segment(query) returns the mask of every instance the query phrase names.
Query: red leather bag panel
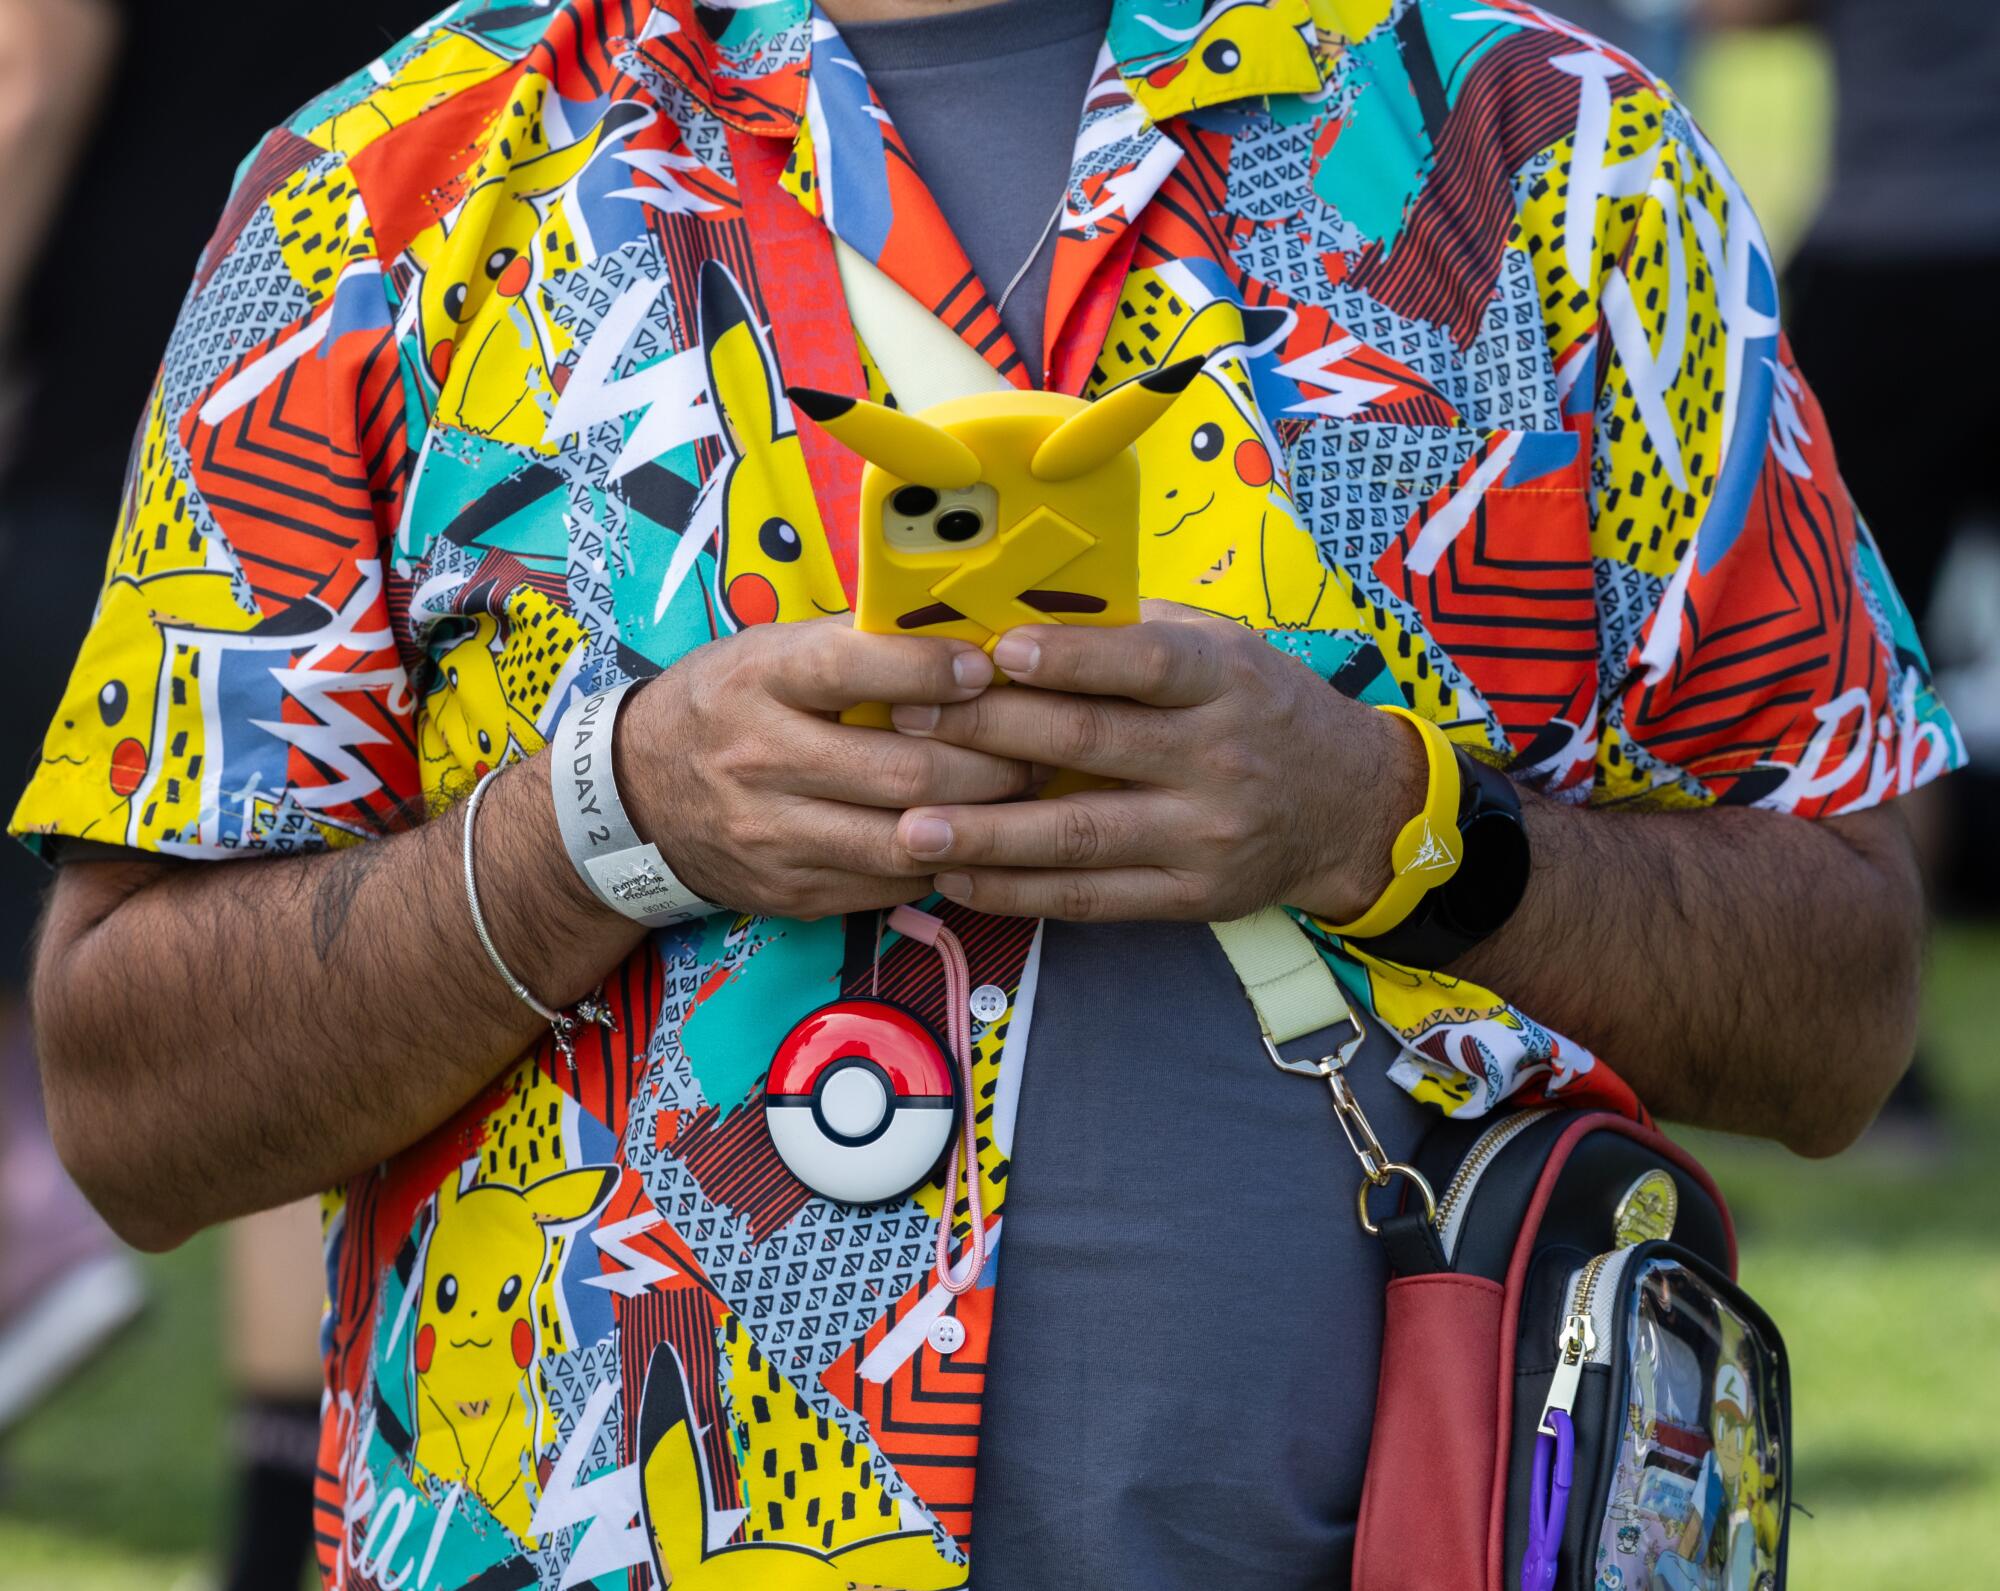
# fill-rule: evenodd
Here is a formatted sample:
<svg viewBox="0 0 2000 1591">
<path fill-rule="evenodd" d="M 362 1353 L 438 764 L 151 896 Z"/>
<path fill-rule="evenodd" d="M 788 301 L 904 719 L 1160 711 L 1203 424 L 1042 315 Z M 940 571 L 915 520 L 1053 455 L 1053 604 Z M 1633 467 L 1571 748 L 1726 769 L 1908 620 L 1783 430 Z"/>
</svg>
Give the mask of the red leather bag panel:
<svg viewBox="0 0 2000 1591">
<path fill-rule="evenodd" d="M 1484 1278 L 1443 1273 L 1398 1279 L 1388 1285 L 1377 1408 L 1358 1528 L 1353 1579 L 1354 1591 L 1467 1591 L 1485 1584 L 1489 1511 L 1493 1495 L 1504 1291 L 1499 1284 Z"/>
</svg>

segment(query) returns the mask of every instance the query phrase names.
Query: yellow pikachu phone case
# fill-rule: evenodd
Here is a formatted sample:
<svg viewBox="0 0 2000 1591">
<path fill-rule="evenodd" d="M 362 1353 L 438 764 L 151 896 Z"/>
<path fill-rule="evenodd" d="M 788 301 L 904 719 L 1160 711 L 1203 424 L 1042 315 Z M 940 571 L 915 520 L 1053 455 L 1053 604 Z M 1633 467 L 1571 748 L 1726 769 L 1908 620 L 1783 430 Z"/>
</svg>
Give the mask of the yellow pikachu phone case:
<svg viewBox="0 0 2000 1591">
<path fill-rule="evenodd" d="M 1191 358 L 1122 385 L 1093 403 L 1044 390 L 983 393 L 939 403 L 917 414 L 806 388 L 790 389 L 799 409 L 867 461 L 860 493 L 858 628 L 875 633 L 952 637 L 992 649 L 1002 634 L 1019 625 L 1052 622 L 1113 625 L 1137 623 L 1140 468 L 1131 443 L 1159 418 L 1200 371 L 1201 360 Z M 889 727 L 888 709 L 866 703 L 843 714 L 843 722 Z"/>
</svg>

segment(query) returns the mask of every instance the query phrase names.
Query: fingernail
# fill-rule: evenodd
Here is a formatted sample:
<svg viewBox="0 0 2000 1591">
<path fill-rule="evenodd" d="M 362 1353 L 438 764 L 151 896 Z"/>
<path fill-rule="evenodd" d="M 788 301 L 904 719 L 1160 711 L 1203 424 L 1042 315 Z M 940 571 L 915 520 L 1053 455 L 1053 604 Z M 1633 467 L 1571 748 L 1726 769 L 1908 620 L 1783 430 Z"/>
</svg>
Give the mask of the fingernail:
<svg viewBox="0 0 2000 1591">
<path fill-rule="evenodd" d="M 944 820 L 931 817 L 920 817 L 908 821 L 905 830 L 905 844 L 913 854 L 921 856 L 937 856 L 949 851 L 954 837 L 951 825 Z"/>
<path fill-rule="evenodd" d="M 939 893 L 953 900 L 962 902 L 968 900 L 972 889 L 972 882 L 968 874 L 954 872 L 937 874 L 933 883 Z"/>
<path fill-rule="evenodd" d="M 1038 664 L 1041 653 L 1040 645 L 1029 638 L 1008 634 L 997 643 L 992 653 L 992 663 L 1009 674 L 1020 674 L 1032 671 Z"/>
<path fill-rule="evenodd" d="M 891 721 L 898 730 L 915 734 L 927 734 L 936 728 L 940 715 L 940 709 L 934 705 L 899 704 L 891 709 Z"/>
<path fill-rule="evenodd" d="M 966 650 L 955 655 L 952 662 L 952 672 L 959 686 L 968 689 L 980 688 L 989 684 L 993 676 L 993 664 L 984 652 L 979 650 Z"/>
</svg>

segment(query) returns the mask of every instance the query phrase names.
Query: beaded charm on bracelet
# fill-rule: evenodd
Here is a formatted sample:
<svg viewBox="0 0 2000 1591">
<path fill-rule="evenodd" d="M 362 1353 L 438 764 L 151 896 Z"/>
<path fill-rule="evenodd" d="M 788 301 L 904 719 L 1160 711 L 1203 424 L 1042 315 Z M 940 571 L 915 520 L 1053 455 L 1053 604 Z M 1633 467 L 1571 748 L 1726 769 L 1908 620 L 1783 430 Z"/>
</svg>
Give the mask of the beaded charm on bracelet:
<svg viewBox="0 0 2000 1591">
<path fill-rule="evenodd" d="M 478 808 L 489 783 L 501 770 L 494 767 L 479 779 L 465 805 L 462 842 L 463 878 L 471 919 L 480 943 L 489 960 L 516 997 L 550 1025 L 558 1049 L 570 1070 L 575 1072 L 574 1037 L 580 1024 L 587 1023 L 615 1031 L 618 1026 L 600 988 L 567 1012 L 551 1008 L 539 1000 L 510 969 L 498 951 L 485 922 L 477 890 L 474 861 L 474 826 Z"/>
</svg>

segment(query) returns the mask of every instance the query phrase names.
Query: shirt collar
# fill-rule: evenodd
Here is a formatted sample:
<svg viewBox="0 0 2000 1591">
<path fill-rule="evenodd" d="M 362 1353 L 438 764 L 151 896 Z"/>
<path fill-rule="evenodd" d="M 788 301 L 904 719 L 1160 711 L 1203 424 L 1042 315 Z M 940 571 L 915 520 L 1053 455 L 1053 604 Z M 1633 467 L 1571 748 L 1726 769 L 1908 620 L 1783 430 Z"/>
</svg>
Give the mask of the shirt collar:
<svg viewBox="0 0 2000 1591">
<path fill-rule="evenodd" d="M 1342 34 L 1345 10 L 1382 8 L 1382 0 L 1115 0 L 1107 38 L 1112 55 L 1134 99 L 1155 121 L 1201 109 L 1274 95 L 1314 95 L 1324 84 L 1323 44 Z M 720 118 L 748 132 L 793 137 L 804 118 L 812 51 L 813 0 L 774 0 L 728 8 L 697 8 L 692 0 L 656 0 L 635 41 L 640 51 L 687 87 Z"/>
</svg>

